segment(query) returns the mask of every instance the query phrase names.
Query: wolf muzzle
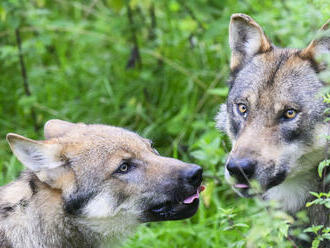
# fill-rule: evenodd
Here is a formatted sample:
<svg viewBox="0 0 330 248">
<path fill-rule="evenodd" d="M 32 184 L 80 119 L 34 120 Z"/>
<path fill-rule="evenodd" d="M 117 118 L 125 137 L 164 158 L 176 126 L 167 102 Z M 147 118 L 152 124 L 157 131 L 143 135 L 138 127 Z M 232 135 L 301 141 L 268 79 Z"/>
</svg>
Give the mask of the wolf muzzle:
<svg viewBox="0 0 330 248">
<path fill-rule="evenodd" d="M 198 209 L 199 203 L 199 193 L 205 189 L 205 187 L 201 186 L 203 169 L 199 166 L 195 165 L 189 165 L 189 167 L 179 172 L 179 175 L 174 183 L 173 178 L 169 178 L 170 183 L 167 183 L 166 186 L 161 186 L 163 194 L 165 193 L 167 195 L 166 200 L 156 203 L 151 203 L 147 211 L 144 212 L 141 218 L 141 222 L 161 221 L 172 220 L 178 220 L 188 218 L 194 215 Z"/>
</svg>

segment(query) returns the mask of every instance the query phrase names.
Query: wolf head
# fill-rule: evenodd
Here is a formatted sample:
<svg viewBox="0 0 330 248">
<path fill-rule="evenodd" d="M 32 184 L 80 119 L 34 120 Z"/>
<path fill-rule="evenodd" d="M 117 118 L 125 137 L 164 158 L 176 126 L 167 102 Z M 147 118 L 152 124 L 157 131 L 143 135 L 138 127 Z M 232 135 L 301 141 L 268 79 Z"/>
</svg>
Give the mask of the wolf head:
<svg viewBox="0 0 330 248">
<path fill-rule="evenodd" d="M 324 157 L 324 149 L 326 142 L 324 135 L 328 133 L 328 124 L 324 122 L 324 112 L 327 106 L 323 101 L 320 91 L 325 84 L 318 78 L 318 74 L 326 66 L 318 61 L 318 57 L 330 53 L 330 33 L 313 41 L 304 50 L 281 48 L 275 47 L 269 40 L 260 26 L 249 16 L 242 14 L 234 14 L 231 18 L 229 30 L 229 42 L 232 53 L 231 60 L 231 76 L 229 82 L 230 89 L 227 103 L 222 105 L 216 119 L 218 128 L 226 132 L 232 141 L 232 148 L 226 164 L 225 174 L 227 179 L 239 194 L 245 196 L 249 195 L 250 180 L 256 180 L 261 186 L 265 198 L 276 199 L 284 202 L 286 210 L 294 212 L 302 206 L 308 194 L 309 186 L 314 183 L 311 178 L 314 172 L 310 172 Z M 328 29 L 329 22 L 323 26 L 322 30 Z"/>
<path fill-rule="evenodd" d="M 160 156 L 152 146 L 150 141 L 141 137 L 135 133 L 121 128 L 103 125 L 87 125 L 82 123 L 76 124 L 58 120 L 52 120 L 47 122 L 44 129 L 46 141 L 36 141 L 14 134 L 8 134 L 7 139 L 14 153 L 21 162 L 36 175 L 39 180 L 53 191 L 60 192 L 63 203 L 64 213 L 82 221 L 87 224 L 92 224 L 96 228 L 100 228 L 101 224 L 110 221 L 109 225 L 119 225 L 126 222 L 144 222 L 181 219 L 191 217 L 198 209 L 198 196 L 202 179 L 202 168 L 193 164 L 188 164 L 178 160 Z M 116 217 L 115 223 L 110 222 Z"/>
</svg>

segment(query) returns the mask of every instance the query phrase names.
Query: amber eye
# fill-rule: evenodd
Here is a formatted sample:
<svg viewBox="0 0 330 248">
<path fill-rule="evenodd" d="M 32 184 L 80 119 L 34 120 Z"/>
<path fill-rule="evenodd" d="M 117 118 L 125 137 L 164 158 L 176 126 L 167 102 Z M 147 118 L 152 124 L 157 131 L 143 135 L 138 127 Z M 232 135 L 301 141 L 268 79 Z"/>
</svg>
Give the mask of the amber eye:
<svg viewBox="0 0 330 248">
<path fill-rule="evenodd" d="M 296 110 L 292 109 L 288 109 L 290 110 L 286 110 L 284 113 L 284 117 L 287 119 L 291 119 L 295 118 L 297 114 Z"/>
<path fill-rule="evenodd" d="M 244 104 L 238 104 L 238 109 L 239 113 L 243 115 L 247 113 L 247 106 Z"/>
</svg>

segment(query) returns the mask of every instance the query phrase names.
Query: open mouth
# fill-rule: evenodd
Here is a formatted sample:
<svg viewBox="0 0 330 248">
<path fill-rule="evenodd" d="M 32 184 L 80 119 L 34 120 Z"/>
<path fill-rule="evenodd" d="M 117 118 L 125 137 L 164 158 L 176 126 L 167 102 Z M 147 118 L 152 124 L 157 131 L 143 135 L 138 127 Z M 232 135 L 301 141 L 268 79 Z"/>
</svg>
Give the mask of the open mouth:
<svg viewBox="0 0 330 248">
<path fill-rule="evenodd" d="M 237 181 L 232 181 L 231 185 L 236 193 L 237 192 L 240 196 L 245 197 L 252 197 L 256 195 L 266 191 L 282 183 L 286 178 L 286 171 L 279 171 L 275 176 L 268 178 L 267 183 L 268 184 L 262 185 L 259 184 L 260 188 L 261 186 L 261 191 L 256 188 L 251 187 L 250 183 L 245 180 Z"/>
<path fill-rule="evenodd" d="M 249 185 L 247 184 L 241 183 L 237 183 L 233 185 L 235 186 L 234 187 L 238 189 L 248 189 L 249 187 Z"/>
<path fill-rule="evenodd" d="M 193 203 L 196 198 L 198 201 L 200 192 L 204 191 L 205 190 L 205 186 L 203 185 L 202 185 L 198 187 L 196 193 L 195 193 L 192 195 L 183 200 L 183 202 L 181 203 L 186 204 L 188 205 Z"/>
<path fill-rule="evenodd" d="M 250 185 L 247 183 L 236 183 L 232 185 L 232 187 L 235 192 L 242 197 L 248 197 L 246 198 L 252 197 L 252 196 L 249 191 L 250 191 Z"/>
<path fill-rule="evenodd" d="M 155 206 L 151 208 L 147 211 L 147 216 L 145 221 L 156 221 L 175 220 L 179 220 L 191 217 L 197 212 L 199 204 L 199 200 L 200 192 L 204 191 L 205 187 L 202 185 L 198 187 L 194 193 L 190 194 L 181 201 L 167 201 L 164 203 Z"/>
</svg>

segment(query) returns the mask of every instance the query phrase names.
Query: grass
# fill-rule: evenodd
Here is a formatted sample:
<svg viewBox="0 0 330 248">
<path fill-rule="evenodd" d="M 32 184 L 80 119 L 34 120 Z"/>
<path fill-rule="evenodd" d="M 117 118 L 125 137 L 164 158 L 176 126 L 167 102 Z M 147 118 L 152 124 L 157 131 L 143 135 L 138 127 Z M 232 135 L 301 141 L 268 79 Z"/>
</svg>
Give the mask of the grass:
<svg viewBox="0 0 330 248">
<path fill-rule="evenodd" d="M 264 27 L 267 34 L 277 45 L 304 48 L 313 37 L 316 31 L 325 21 L 330 11 L 329 3 L 324 0 L 280 1 L 228 1 L 197 0 L 193 1 L 153 1 L 149 0 L 133 1 L 108 0 L 90 1 L 5 0 L 0 3 L 0 155 L 0 185 L 5 184 L 17 177 L 22 167 L 12 155 L 5 140 L 6 132 L 16 132 L 29 138 L 43 139 L 42 125 L 49 119 L 57 118 L 75 122 L 102 123 L 126 127 L 154 140 L 155 146 L 162 154 L 200 164 L 204 167 L 207 189 L 204 193 L 198 214 L 190 220 L 143 225 L 123 246 L 126 247 L 291 247 L 290 242 L 284 240 L 290 218 L 275 210 L 267 211 L 265 203 L 256 199 L 239 199 L 224 181 L 223 167 L 230 145 L 227 138 L 215 129 L 213 120 L 220 104 L 225 101 L 228 90 L 226 84 L 229 72 L 228 24 L 231 13 L 242 12 L 251 15 Z M 22 53 L 27 73 L 27 80 L 31 95 L 24 91 L 16 39 L 15 30 L 19 31 L 22 42 Z M 133 52 L 137 44 L 140 56 Z M 131 19 L 127 15 L 129 8 L 132 14 Z"/>
</svg>

